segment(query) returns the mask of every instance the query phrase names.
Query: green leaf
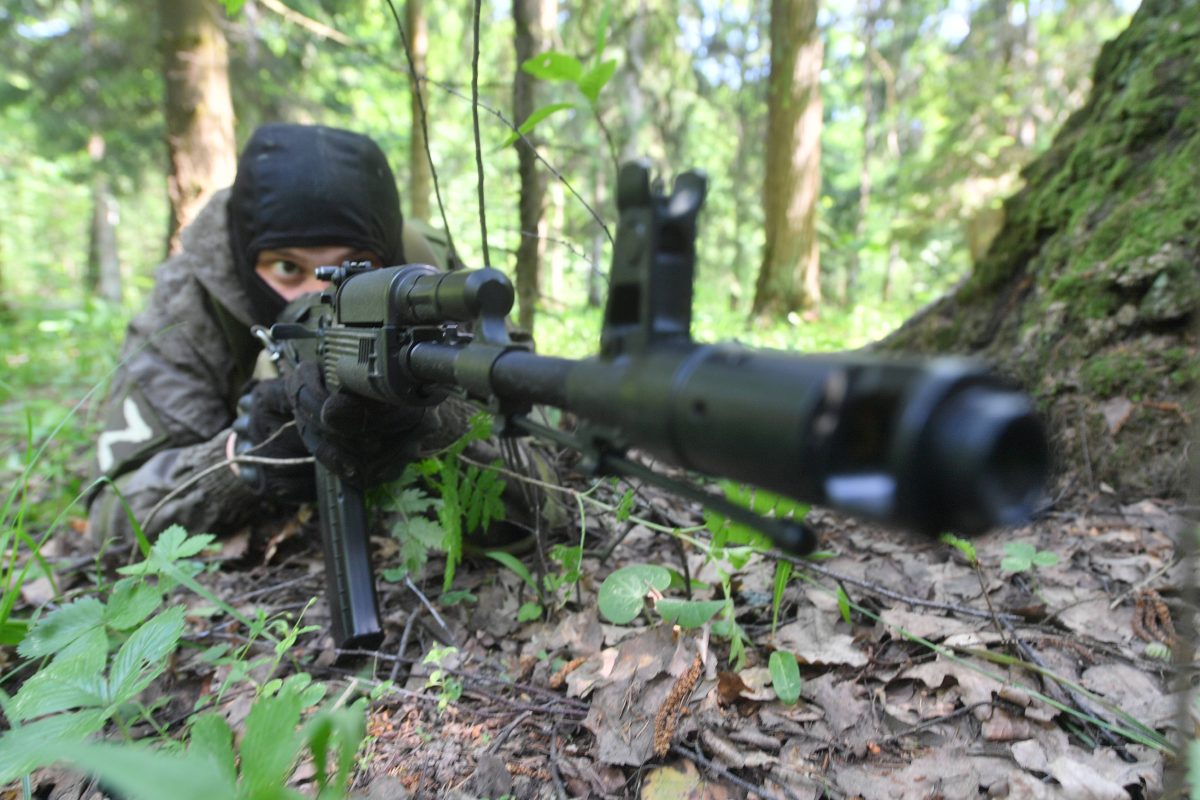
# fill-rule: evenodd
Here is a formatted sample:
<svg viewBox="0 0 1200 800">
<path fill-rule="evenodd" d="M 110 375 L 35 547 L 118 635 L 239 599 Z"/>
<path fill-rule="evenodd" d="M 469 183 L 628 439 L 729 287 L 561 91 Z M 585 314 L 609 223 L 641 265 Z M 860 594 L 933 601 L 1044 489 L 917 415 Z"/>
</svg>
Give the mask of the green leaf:
<svg viewBox="0 0 1200 800">
<path fill-rule="evenodd" d="M 27 620 L 9 619 L 0 623 L 0 646 L 16 646 L 26 637 L 29 631 L 29 624 Z"/>
<path fill-rule="evenodd" d="M 1027 571 L 1032 565 L 1030 561 L 1012 557 L 1006 557 L 1001 562 L 1000 567 L 1002 571 L 1015 573 Z"/>
<path fill-rule="evenodd" d="M 527 135 L 539 123 L 548 117 L 560 111 L 575 108 L 572 103 L 555 103 L 540 108 L 531 113 L 527 119 L 501 144 L 501 148 L 506 148 L 517 142 L 521 135 Z"/>
<path fill-rule="evenodd" d="M 211 760 L 203 754 L 175 754 L 152 750 L 139 744 L 75 743 L 60 747 L 59 757 L 78 766 L 116 790 L 128 800 L 161 800 L 168 797 L 174 800 L 235 800 L 238 791 L 225 775 L 214 769 Z"/>
<path fill-rule="evenodd" d="M 579 89 L 594 106 L 597 102 L 599 95 L 603 88 L 615 73 L 618 61 L 609 59 L 594 67 L 581 77 L 578 82 Z"/>
<path fill-rule="evenodd" d="M 578 83 L 583 72 L 582 64 L 572 56 L 554 51 L 548 51 L 523 62 L 521 66 L 522 70 L 538 79 L 554 81 L 567 81 L 573 83 Z"/>
<path fill-rule="evenodd" d="M 604 617 L 615 624 L 626 624 L 634 619 L 642 610 L 645 597 L 651 588 L 661 591 L 667 588 L 671 581 L 670 573 L 663 567 L 652 565 L 631 565 L 619 569 L 610 574 L 601 585 L 598 598 L 599 610 Z"/>
<path fill-rule="evenodd" d="M 231 785 L 236 783 L 237 777 L 232 731 L 223 717 L 217 713 L 208 713 L 196 717 L 191 726 L 191 732 L 187 755 L 208 760 L 213 770 Z"/>
<path fill-rule="evenodd" d="M 296 728 L 299 721 L 301 706 L 298 696 L 290 691 L 285 691 L 273 696 L 259 698 L 249 713 L 241 746 L 241 761 L 243 773 L 243 792 L 246 796 L 255 797 L 271 788 L 281 786 L 290 773 L 302 742 Z"/>
<path fill-rule="evenodd" d="M 681 628 L 688 629 L 698 628 L 706 623 L 714 616 L 725 607 L 728 601 L 724 600 L 701 601 L 664 598 L 656 602 L 655 608 L 665 621 L 672 624 L 678 624 Z"/>
<path fill-rule="evenodd" d="M 176 649 L 184 624 L 184 607 L 174 606 L 153 618 L 138 628 L 122 646 L 114 658 L 110 672 L 110 690 L 113 703 L 122 703 L 131 700 L 147 686 L 165 667 L 165 657 Z"/>
<path fill-rule="evenodd" d="M 228 17 L 234 17 L 243 8 L 246 0 L 221 0 L 224 6 Z"/>
<path fill-rule="evenodd" d="M 104 708 L 107 704 L 106 684 L 103 676 L 86 658 L 58 658 L 35 673 L 24 683 L 9 706 L 9 713 L 15 721 L 24 721 L 54 713 L 77 708 Z"/>
<path fill-rule="evenodd" d="M 773 635 L 777 627 L 779 611 L 786 586 L 793 572 L 793 566 L 791 562 L 779 560 L 776 564 L 772 605 L 772 617 L 771 630 Z"/>
<path fill-rule="evenodd" d="M 104 621 L 104 608 L 102 603 L 94 597 L 86 597 L 75 601 L 52 612 L 41 618 L 18 647 L 18 653 L 26 658 L 35 658 L 56 653 L 87 632 L 102 625 Z"/>
<path fill-rule="evenodd" d="M 618 522 L 626 522 L 632 514 L 634 504 L 635 494 L 633 488 L 628 488 L 623 494 L 615 512 L 615 515 Z"/>
<path fill-rule="evenodd" d="M 122 631 L 132 628 L 156 610 L 163 600 L 158 589 L 142 580 L 133 577 L 120 580 L 114 586 L 105 609 L 104 619 L 111 628 Z"/>
<path fill-rule="evenodd" d="M 1037 552 L 1034 546 L 1026 542 L 1009 542 L 1004 545 L 1004 550 L 1007 555 L 1001 562 L 1001 570 L 1008 572 L 1022 572 L 1030 569 L 1033 564 L 1033 559 Z"/>
<path fill-rule="evenodd" d="M 970 564 L 974 565 L 978 561 L 975 546 L 968 541 L 952 534 L 948 533 L 944 533 L 939 536 L 940 541 L 952 546 L 961 552 Z"/>
<path fill-rule="evenodd" d="M 602 8 L 598 22 L 595 43 L 595 57 L 600 58 L 606 48 L 606 40 L 607 30 L 611 15 L 611 0 L 606 0 Z"/>
<path fill-rule="evenodd" d="M 772 685 L 780 701 L 786 705 L 795 704 L 799 698 L 802 683 L 796 658 L 791 652 L 777 650 L 771 654 L 769 661 L 769 670 L 772 677 Z"/>
<path fill-rule="evenodd" d="M 438 599 L 438 603 L 445 607 L 452 607 L 460 603 L 475 603 L 478 599 L 475 595 L 466 590 L 453 590 L 450 592 L 442 593 Z"/>
<path fill-rule="evenodd" d="M 836 594 L 837 603 L 842 619 L 848 624 L 852 624 L 850 600 L 843 586 L 838 584 Z"/>
<path fill-rule="evenodd" d="M 107 666 L 109 647 L 109 639 L 105 628 L 101 626 L 90 630 L 65 647 L 54 657 L 54 661 L 77 660 L 80 664 L 81 668 L 99 674 L 103 673 Z"/>
<path fill-rule="evenodd" d="M 542 616 L 543 610 L 542 606 L 535 602 L 525 602 L 519 609 L 517 618 L 519 622 L 528 622 L 536 620 Z"/>
<path fill-rule="evenodd" d="M 48 717 L 0 734 L 0 785 L 5 785 L 41 766 L 46 766 L 60 759 L 63 746 L 69 742 L 80 742 L 89 735 L 102 728 L 107 717 L 103 711 L 89 710 L 81 712 Z"/>
<path fill-rule="evenodd" d="M 1057 553 L 1046 551 L 1038 551 L 1033 558 L 1033 564 L 1038 567 L 1048 567 L 1053 566 L 1059 563 L 1060 558 Z"/>
<path fill-rule="evenodd" d="M 537 593 L 537 587 L 536 582 L 529 570 L 521 561 L 510 554 L 502 551 L 488 551 L 485 555 L 499 562 L 517 575 Z"/>
<path fill-rule="evenodd" d="M 185 529 L 179 525 L 172 525 L 161 534 L 155 542 L 152 553 L 163 561 L 175 561 L 197 555 L 214 541 L 215 536 L 211 534 L 188 535 Z"/>
<path fill-rule="evenodd" d="M 1027 542 L 1008 542 L 1004 544 L 1004 552 L 1009 556 L 1015 558 L 1023 559 L 1031 562 L 1037 551 L 1035 546 Z"/>
</svg>

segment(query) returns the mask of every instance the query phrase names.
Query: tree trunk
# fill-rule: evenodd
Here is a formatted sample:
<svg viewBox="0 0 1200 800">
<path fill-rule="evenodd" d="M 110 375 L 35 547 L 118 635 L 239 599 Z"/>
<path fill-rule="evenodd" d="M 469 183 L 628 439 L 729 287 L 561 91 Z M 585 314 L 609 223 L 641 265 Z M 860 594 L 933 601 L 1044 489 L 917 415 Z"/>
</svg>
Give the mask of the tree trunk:
<svg viewBox="0 0 1200 800">
<path fill-rule="evenodd" d="M 766 242 L 753 305 L 754 314 L 781 314 L 818 305 L 821 297 L 816 218 L 820 195 L 820 139 L 822 124 L 822 107 L 819 83 L 824 49 L 817 26 L 817 0 L 771 0 L 771 60 L 764 202 Z"/>
<path fill-rule="evenodd" d="M 519 216 L 520 239 L 517 251 L 516 276 L 520 327 L 532 333 L 540 286 L 541 239 L 540 233 L 546 183 L 538 168 L 531 143 L 518 139 L 515 145 L 518 156 L 518 172 L 520 181 Z M 553 0 L 513 0 L 514 38 L 517 64 L 522 63 L 547 49 L 548 26 L 554 23 Z M 524 122 L 537 107 L 536 79 L 522 70 L 517 70 L 513 87 L 513 115 L 518 124 Z"/>
<path fill-rule="evenodd" d="M 875 118 L 873 61 L 871 55 L 875 48 L 874 39 L 877 15 L 877 8 L 873 0 L 865 0 L 862 6 L 863 19 L 862 36 L 865 51 L 862 66 L 863 73 L 862 86 L 863 124 L 862 128 L 863 144 L 859 175 L 860 180 L 859 189 L 858 215 L 855 228 L 855 243 L 847 268 L 841 300 L 844 306 L 852 308 L 856 300 L 858 279 L 861 269 L 862 254 L 865 249 L 869 226 L 871 191 L 871 159 L 875 144 Z"/>
<path fill-rule="evenodd" d="M 886 346 L 921 351 L 973 350 L 989 358 L 1032 390 L 1046 413 L 1066 482 L 1094 490 L 1112 489 L 1123 500 L 1185 493 L 1189 420 L 1197 417 L 1192 394 L 1200 380 L 1196 325 L 1200 301 L 1200 111 L 1193 99 L 1200 94 L 1200 65 L 1195 56 L 1200 24 L 1193 0 L 1145 0 L 1125 33 L 1103 47 L 1095 68 L 1093 91 L 1086 105 L 1066 122 L 1048 151 L 1024 170 L 1025 187 L 1005 202 L 1003 228 L 968 280 L 952 295 L 929 307 L 890 338 Z"/>
<path fill-rule="evenodd" d="M 210 0 L 159 0 L 160 42 L 165 84 L 165 113 L 169 154 L 168 189 L 170 206 L 168 253 L 178 251 L 180 230 L 189 223 L 213 192 L 232 183 L 236 168 L 236 155 L 233 130 L 233 112 L 229 85 L 227 43 L 217 21 L 218 5 Z"/>
<path fill-rule="evenodd" d="M 411 123 L 409 157 L 409 180 L 407 190 L 410 200 L 410 212 L 413 217 L 427 221 L 431 218 L 430 197 L 432 190 L 432 174 L 422 120 L 423 80 L 427 70 L 428 30 L 423 0 L 409 0 L 406 4 L 406 29 L 412 58 L 414 75 L 410 76 L 411 92 Z"/>
<path fill-rule="evenodd" d="M 95 294 L 108 302 L 121 303 L 122 289 L 119 256 L 117 247 L 116 228 L 118 214 L 116 201 L 112 194 L 107 175 L 97 169 L 93 182 L 93 211 L 89 235 L 89 248 L 85 282 L 85 290 L 90 294 Z"/>
</svg>

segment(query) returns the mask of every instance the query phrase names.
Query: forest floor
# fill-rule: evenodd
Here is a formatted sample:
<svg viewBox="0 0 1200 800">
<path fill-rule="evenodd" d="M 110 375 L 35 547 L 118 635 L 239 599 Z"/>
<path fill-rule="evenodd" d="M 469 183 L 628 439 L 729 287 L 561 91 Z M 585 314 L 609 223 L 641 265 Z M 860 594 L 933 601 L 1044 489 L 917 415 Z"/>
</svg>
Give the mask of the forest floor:
<svg viewBox="0 0 1200 800">
<path fill-rule="evenodd" d="M 529 590 L 518 574 L 488 559 L 464 561 L 454 584 L 476 598 L 447 608 L 437 603 L 441 561 L 430 561 L 422 582 L 379 582 L 387 638 L 377 653 L 334 657 L 322 599 L 303 614 L 318 631 L 301 637 L 284 669 L 304 670 L 352 694 L 390 679 L 395 687 L 373 701 L 354 791 L 373 800 L 408 798 L 948 798 L 1144 798 L 1160 796 L 1169 762 L 1164 740 L 1176 741 L 1182 700 L 1173 691 L 1175 669 L 1155 642 L 1184 652 L 1171 621 L 1182 622 L 1184 576 L 1175 545 L 1194 510 L 1158 499 L 1123 506 L 1102 492 L 1062 499 L 1031 525 L 977 539 L 978 567 L 959 550 L 814 509 L 808 518 L 829 558 L 796 566 L 772 628 L 775 557 L 756 553 L 731 579 L 738 621 L 747 636 L 745 667 L 731 672 L 728 641 L 704 629 L 680 630 L 642 614 L 631 626 L 609 626 L 597 613 L 600 578 L 625 564 L 664 564 L 680 570 L 685 549 L 669 535 L 591 515 L 583 577 L 546 621 L 517 621 Z M 304 531 L 312 525 L 294 524 L 265 543 L 248 534 L 224 542 L 203 582 L 239 610 L 300 613 L 325 587 L 320 548 Z M 190 649 L 183 649 L 151 691 L 163 699 L 162 718 L 182 719 L 224 676 L 199 655 L 209 643 L 248 641 L 236 622 L 203 611 L 204 599 L 188 595 Z M 788 706 L 776 698 L 767 659 L 775 648 L 794 652 L 801 666 L 800 700 Z M 61 800 L 103 796 L 85 781 L 51 769 L 37 773 L 33 796 Z M 249 714 L 252 692 L 228 693 L 219 708 L 236 732 Z M 700 554 L 690 554 L 686 572 L 712 587 L 696 597 L 714 598 L 721 583 Z M 88 553 L 86 543 L 67 534 L 51 544 L 60 560 Z M 431 685 L 426 653 L 447 645 L 457 648 L 440 662 L 441 681 Z M 1031 562 L 1022 571 L 1001 570 L 1002 560 L 1023 555 Z M 675 520 L 694 518 L 693 509 L 677 504 L 663 512 Z M 603 561 L 599 558 L 618 528 L 627 534 Z M 314 770 L 301 767 L 292 781 L 303 791 Z"/>
</svg>

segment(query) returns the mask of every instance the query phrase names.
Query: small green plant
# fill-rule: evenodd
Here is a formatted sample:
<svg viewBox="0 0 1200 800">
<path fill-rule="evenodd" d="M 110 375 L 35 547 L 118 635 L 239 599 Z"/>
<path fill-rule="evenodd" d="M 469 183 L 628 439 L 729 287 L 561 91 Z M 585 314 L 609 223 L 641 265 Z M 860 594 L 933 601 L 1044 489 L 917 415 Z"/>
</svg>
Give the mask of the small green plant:
<svg viewBox="0 0 1200 800">
<path fill-rule="evenodd" d="M 457 647 L 444 647 L 440 648 L 435 646 L 422 659 L 422 664 L 432 664 L 436 666 L 430 673 L 426 682 L 426 688 L 436 688 L 438 692 L 438 701 L 437 708 L 439 713 L 443 712 L 450 703 L 455 702 L 462 696 L 463 686 L 461 681 L 443 669 L 442 665 L 445 660 L 457 654 Z"/>
<path fill-rule="evenodd" d="M 491 437 L 491 417 L 483 411 L 472 416 L 465 434 L 439 454 L 410 465 L 398 480 L 379 493 L 375 499 L 380 510 L 396 517 L 391 533 L 401 544 L 401 567 L 383 571 L 382 577 L 387 580 L 398 580 L 419 570 L 426 561 L 430 550 L 446 553 L 443 591 L 449 591 L 458 565 L 462 557 L 464 536 L 486 529 L 491 523 L 504 519 L 506 512 L 501 497 L 506 484 L 495 469 L 502 465 L 498 459 L 486 468 L 463 462 L 462 455 L 470 443 Z M 437 514 L 436 522 L 424 515 L 431 510 Z"/>
<path fill-rule="evenodd" d="M 1038 568 L 1054 566 L 1059 562 L 1058 554 L 1047 551 L 1040 551 L 1033 545 L 1027 542 L 1009 542 L 1004 545 L 1005 557 L 1002 561 L 1000 566 L 1003 571 L 1013 573 L 1032 572 Z"/>
<path fill-rule="evenodd" d="M 950 533 L 944 533 L 939 536 L 940 541 L 951 546 L 960 552 L 965 558 L 970 566 L 975 567 L 979 563 L 975 547 L 968 541 Z"/>
<path fill-rule="evenodd" d="M 793 705 L 798 701 L 802 683 L 796 658 L 794 654 L 787 651 L 777 650 L 771 654 L 768 665 L 773 687 L 779 700 L 786 705 Z"/>
</svg>

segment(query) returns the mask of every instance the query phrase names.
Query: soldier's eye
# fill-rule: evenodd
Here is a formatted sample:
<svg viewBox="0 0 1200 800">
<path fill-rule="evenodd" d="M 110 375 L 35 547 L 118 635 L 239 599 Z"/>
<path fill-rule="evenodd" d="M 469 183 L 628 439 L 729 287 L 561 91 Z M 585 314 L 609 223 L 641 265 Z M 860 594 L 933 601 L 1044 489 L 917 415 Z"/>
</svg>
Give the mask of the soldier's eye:
<svg viewBox="0 0 1200 800">
<path fill-rule="evenodd" d="M 271 273 L 277 277 L 281 278 L 290 279 L 298 277 L 302 274 L 302 269 L 299 265 L 292 261 L 284 260 L 277 260 L 272 262 L 269 266 Z"/>
</svg>

